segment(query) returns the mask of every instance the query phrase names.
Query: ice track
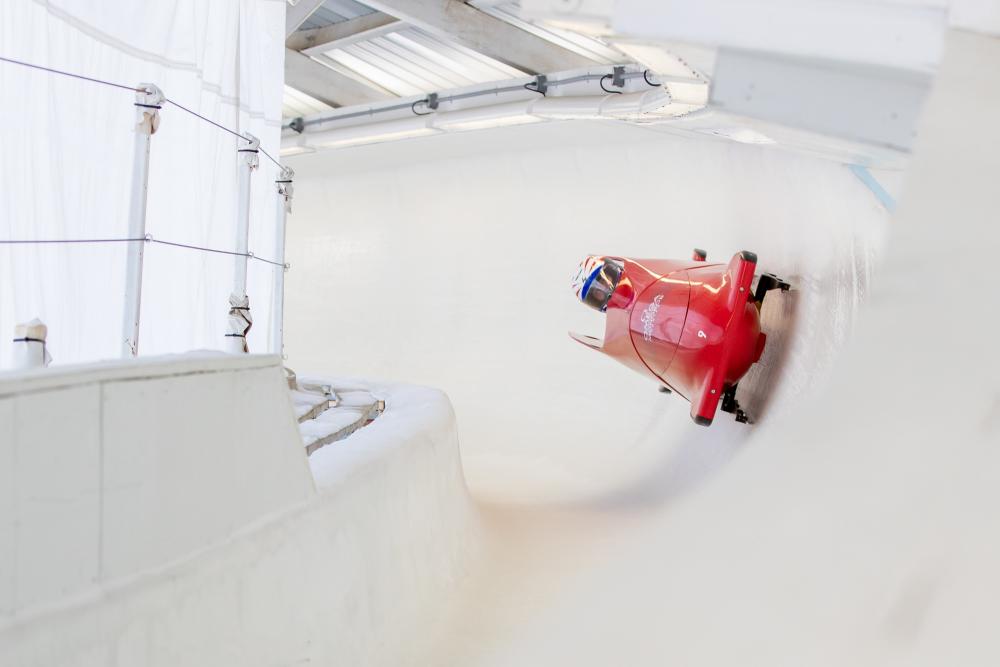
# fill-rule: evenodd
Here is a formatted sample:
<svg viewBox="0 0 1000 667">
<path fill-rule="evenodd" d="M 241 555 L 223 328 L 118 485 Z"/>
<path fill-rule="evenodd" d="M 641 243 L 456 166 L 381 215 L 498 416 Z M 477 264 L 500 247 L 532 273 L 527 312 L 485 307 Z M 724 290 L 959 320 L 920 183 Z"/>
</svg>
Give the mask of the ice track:
<svg viewBox="0 0 1000 667">
<path fill-rule="evenodd" d="M 1000 245 L 991 201 L 1000 152 L 1000 84 L 987 63 L 1000 64 L 1000 42 L 954 32 L 894 221 L 845 167 L 778 151 L 611 127 L 508 128 L 456 143 L 439 137 L 437 160 L 400 166 L 401 152 L 422 155 L 420 142 L 300 159 L 301 194 L 290 236 L 289 361 L 300 368 L 407 380 L 441 387 L 455 403 L 467 482 L 480 507 L 482 552 L 454 600 L 432 600 L 412 651 L 413 665 L 991 664 L 1000 654 L 993 627 L 1000 590 L 995 512 L 998 463 L 997 354 L 983 343 L 997 328 L 992 266 Z M 795 291 L 767 303 L 763 322 L 770 341 L 764 362 L 747 380 L 744 400 L 758 419 L 750 428 L 721 415 L 709 430 L 691 424 L 686 403 L 567 340 L 564 331 L 599 332 L 601 323 L 575 304 L 564 283 L 585 253 L 683 257 L 694 245 L 719 258 L 745 247 L 758 253 L 761 267 L 791 280 Z M 977 99 L 968 122 L 957 124 L 948 111 L 954 99 Z"/>
</svg>

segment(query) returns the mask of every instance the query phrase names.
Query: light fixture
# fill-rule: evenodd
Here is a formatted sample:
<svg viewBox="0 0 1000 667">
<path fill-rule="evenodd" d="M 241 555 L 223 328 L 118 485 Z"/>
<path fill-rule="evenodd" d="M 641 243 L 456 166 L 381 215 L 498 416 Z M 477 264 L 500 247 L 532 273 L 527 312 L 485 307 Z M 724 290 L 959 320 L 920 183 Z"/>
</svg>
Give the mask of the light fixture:
<svg viewBox="0 0 1000 667">
<path fill-rule="evenodd" d="M 284 143 L 280 149 L 279 154 L 281 157 L 285 157 L 303 154 L 312 152 L 316 149 L 298 142 L 292 143 Z"/>
<path fill-rule="evenodd" d="M 287 136 L 283 142 L 282 155 L 294 155 L 318 149 L 337 148 L 385 142 L 446 132 L 456 132 L 536 123 L 551 119 L 620 120 L 638 124 L 664 123 L 706 107 L 708 86 L 705 82 L 695 79 L 664 78 L 661 86 L 647 79 L 650 87 L 634 92 L 623 92 L 604 88 L 604 95 L 548 95 L 519 101 L 470 107 L 449 111 L 438 108 L 436 95 L 432 93 L 411 107 L 417 116 L 397 117 L 406 112 L 398 106 L 389 109 L 398 115 L 394 120 L 372 122 L 378 109 L 371 109 L 371 117 L 365 118 L 359 113 L 350 114 L 355 124 L 337 128 L 335 116 L 320 122 L 330 128 L 310 132 L 304 127 L 288 126 L 303 132 L 297 136 Z M 742 133 L 730 138 L 748 143 L 764 143 L 768 141 Z M 544 92 L 544 77 L 537 77 L 534 83 L 536 92 Z M 624 77 L 623 68 L 614 74 Z"/>
<path fill-rule="evenodd" d="M 674 101 L 670 93 L 664 87 L 657 87 L 646 91 L 598 96 L 551 97 L 537 100 L 530 106 L 530 113 L 544 118 L 559 119 L 595 119 L 610 118 L 642 122 L 649 116 L 671 116 L 686 113 L 689 109 L 685 104 L 683 111 L 676 113 Z"/>
<path fill-rule="evenodd" d="M 708 101 L 709 87 L 707 83 L 703 82 L 684 82 L 670 81 L 664 84 L 667 90 L 673 103 L 682 104 L 699 107 L 707 106 Z M 651 113 L 658 113 L 654 109 Z M 664 115 L 674 115 L 668 113 Z"/>
<path fill-rule="evenodd" d="M 671 104 L 672 100 L 671 95 L 662 87 L 657 87 L 646 91 L 635 93 L 609 95 L 600 103 L 599 114 L 604 117 L 634 120 L 640 119 L 644 114 L 655 113 Z"/>
<path fill-rule="evenodd" d="M 357 145 L 377 143 L 434 134 L 440 131 L 430 126 L 426 118 L 420 117 L 351 126 L 302 135 L 309 145 L 318 148 L 348 147 Z"/>
<path fill-rule="evenodd" d="M 547 97 L 535 100 L 529 104 L 529 112 L 533 115 L 543 118 L 552 119 L 594 119 L 599 117 L 600 104 L 604 100 L 604 96 L 566 96 L 564 97 Z"/>
<path fill-rule="evenodd" d="M 523 102 L 487 106 L 435 114 L 431 122 L 434 127 L 442 130 L 453 131 L 463 131 L 517 125 L 530 123 L 543 122 L 543 118 L 528 113 L 528 106 Z"/>
</svg>

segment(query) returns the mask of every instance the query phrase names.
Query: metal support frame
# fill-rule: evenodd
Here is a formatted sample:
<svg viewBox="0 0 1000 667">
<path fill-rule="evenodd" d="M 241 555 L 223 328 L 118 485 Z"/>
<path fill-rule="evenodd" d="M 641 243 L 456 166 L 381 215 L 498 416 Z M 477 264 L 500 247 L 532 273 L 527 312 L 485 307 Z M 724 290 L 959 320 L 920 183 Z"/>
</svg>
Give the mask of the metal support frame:
<svg viewBox="0 0 1000 667">
<path fill-rule="evenodd" d="M 850 170 L 872 193 L 886 210 L 890 213 L 895 213 L 896 205 L 895 199 L 891 196 L 868 169 L 861 165 L 851 164 L 847 165 Z"/>
<path fill-rule="evenodd" d="M 324 103 L 334 107 L 376 103 L 392 99 L 394 95 L 373 83 L 363 83 L 326 65 L 302 53 L 285 48 L 285 83 Z"/>
<path fill-rule="evenodd" d="M 132 186 L 130 195 L 128 239 L 145 239 L 149 160 L 152 135 L 157 131 L 159 124 L 159 111 L 164 101 L 164 95 L 156 85 L 141 82 L 136 93 Z M 122 342 L 122 357 L 135 357 L 138 353 L 143 265 L 145 240 L 137 240 L 128 242 Z"/>
<path fill-rule="evenodd" d="M 286 38 L 285 47 L 310 55 L 318 55 L 336 48 L 342 48 L 351 44 L 381 36 L 402 28 L 404 24 L 394 17 L 380 12 L 374 12 L 321 27 L 296 31 Z"/>
<path fill-rule="evenodd" d="M 227 352 L 244 353 L 250 352 L 245 337 L 253 324 L 247 294 L 248 245 L 251 195 L 251 173 L 259 166 L 259 139 L 249 134 L 239 141 L 238 152 L 239 183 L 236 248 L 237 255 L 234 264 L 234 285 L 230 300 L 230 309 L 228 313 Z"/>
<path fill-rule="evenodd" d="M 294 189 L 293 185 L 294 171 L 287 167 L 283 167 L 275 182 L 277 194 L 276 255 L 283 265 L 275 268 L 274 302 L 272 312 L 272 351 L 277 354 L 283 356 L 283 317 L 284 295 L 284 277 L 289 265 L 285 261 L 285 249 L 287 217 L 291 210 Z"/>
<path fill-rule="evenodd" d="M 452 0 L 368 0 L 363 4 L 438 36 L 458 42 L 472 49 L 531 75 L 540 73 L 594 67 L 596 61 L 480 10 L 469 4 Z"/>
<path fill-rule="evenodd" d="M 314 13 L 323 5 L 324 0 L 297 0 L 294 2 L 289 2 L 286 8 L 286 21 L 285 32 L 286 38 L 291 35 Z"/>
</svg>

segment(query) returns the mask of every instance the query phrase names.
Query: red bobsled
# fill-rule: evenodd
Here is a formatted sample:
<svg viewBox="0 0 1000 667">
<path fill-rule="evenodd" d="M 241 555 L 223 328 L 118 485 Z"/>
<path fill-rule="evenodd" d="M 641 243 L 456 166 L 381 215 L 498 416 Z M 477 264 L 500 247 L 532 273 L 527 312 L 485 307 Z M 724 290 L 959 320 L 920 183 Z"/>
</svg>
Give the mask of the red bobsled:
<svg viewBox="0 0 1000 667">
<path fill-rule="evenodd" d="M 707 263 L 705 251 L 695 250 L 693 260 L 634 259 L 619 257 L 591 256 L 585 259 L 574 282 L 578 297 L 586 304 L 607 314 L 604 340 L 571 332 L 572 338 L 659 382 L 663 391 L 676 392 L 691 402 L 691 416 L 698 425 L 710 425 L 722 400 L 722 410 L 736 414 L 737 421 L 748 421 L 735 399 L 736 385 L 753 363 L 760 359 L 767 338 L 760 328 L 759 306 L 767 290 L 788 288 L 788 284 L 767 273 L 758 278 L 756 291 L 750 294 L 757 263 L 756 254 L 746 251 L 736 254 L 728 264 Z"/>
</svg>

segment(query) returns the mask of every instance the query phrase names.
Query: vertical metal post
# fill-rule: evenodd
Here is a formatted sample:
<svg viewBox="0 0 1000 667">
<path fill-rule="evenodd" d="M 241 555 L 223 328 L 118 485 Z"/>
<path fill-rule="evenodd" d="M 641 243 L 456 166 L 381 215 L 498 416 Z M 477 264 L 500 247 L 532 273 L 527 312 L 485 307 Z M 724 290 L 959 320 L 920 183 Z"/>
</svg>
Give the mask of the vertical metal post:
<svg viewBox="0 0 1000 667">
<path fill-rule="evenodd" d="M 138 86 L 140 90 L 136 93 L 133 164 L 133 175 L 129 209 L 128 238 L 139 240 L 128 242 L 124 307 L 122 357 L 135 357 L 138 353 L 143 264 L 146 230 L 146 217 L 149 161 L 151 137 L 159 127 L 159 110 L 164 100 L 163 92 L 153 84 L 143 83 Z"/>
<path fill-rule="evenodd" d="M 277 190 L 276 257 L 283 265 L 275 268 L 275 283 L 274 302 L 272 312 L 272 340 L 273 352 L 283 356 L 283 316 L 284 294 L 284 275 L 288 267 L 285 261 L 285 248 L 287 216 L 291 211 L 294 171 L 284 166 L 275 182 Z"/>
<path fill-rule="evenodd" d="M 252 320 L 246 288 L 247 284 L 248 244 L 251 192 L 251 172 L 259 166 L 259 139 L 249 134 L 239 141 L 238 152 L 239 184 L 236 250 L 239 254 L 234 260 L 234 285 L 230 300 L 230 309 L 228 314 L 227 351 L 237 353 L 249 353 L 246 336 L 252 326 Z"/>
<path fill-rule="evenodd" d="M 46 325 L 36 318 L 29 322 L 16 325 L 13 350 L 13 368 L 18 369 L 26 369 L 44 367 L 49 365 L 51 358 L 46 347 L 47 331 Z"/>
</svg>

